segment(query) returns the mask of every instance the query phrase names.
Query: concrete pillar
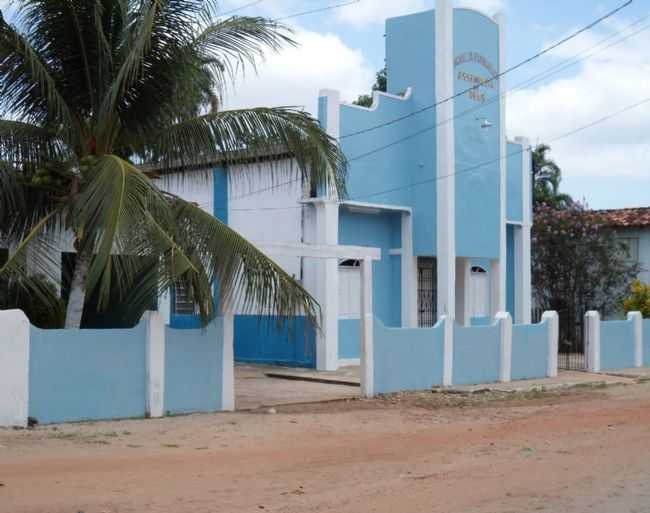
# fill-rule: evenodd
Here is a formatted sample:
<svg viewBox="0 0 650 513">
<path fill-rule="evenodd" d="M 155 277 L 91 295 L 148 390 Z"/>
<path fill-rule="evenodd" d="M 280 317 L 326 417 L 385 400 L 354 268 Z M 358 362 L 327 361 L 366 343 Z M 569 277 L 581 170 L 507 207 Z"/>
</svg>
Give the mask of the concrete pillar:
<svg viewBox="0 0 650 513">
<path fill-rule="evenodd" d="M 548 323 L 548 362 L 547 377 L 556 377 L 558 374 L 558 360 L 559 338 L 559 317 L 557 312 L 553 311 L 548 311 L 543 313 L 542 318 L 542 322 Z"/>
<path fill-rule="evenodd" d="M 500 365 L 499 378 L 500 382 L 511 382 L 512 354 L 512 318 L 508 312 L 499 312 L 496 316 L 496 320 L 499 328 L 500 340 Z"/>
<path fill-rule="evenodd" d="M 442 316 L 439 322 L 443 323 L 443 386 L 448 387 L 453 385 L 453 364 L 454 342 L 454 319 L 448 316 Z"/>
<path fill-rule="evenodd" d="M 587 367 L 590 372 L 600 372 L 601 368 L 601 348 L 600 329 L 601 325 L 599 312 L 595 311 L 590 311 L 585 314 L 584 325 L 585 332 L 584 336 L 585 344 L 585 350 L 587 363 Z"/>
<path fill-rule="evenodd" d="M 531 324 L 532 303 L 531 252 L 532 208 L 532 152 L 529 139 L 522 137 L 517 137 L 515 141 L 522 145 L 522 160 L 523 164 L 522 173 L 522 203 L 523 211 L 522 224 L 518 238 L 515 243 L 518 264 L 516 271 L 516 287 L 517 322 L 524 324 Z"/>
<path fill-rule="evenodd" d="M 635 367 L 643 367 L 643 361 L 644 357 L 643 352 L 643 318 L 641 312 L 628 312 L 627 319 L 633 323 L 634 333 L 634 349 Z"/>
<path fill-rule="evenodd" d="M 417 328 L 417 259 L 413 254 L 413 220 L 411 212 L 403 212 L 401 220 L 401 237 L 402 243 L 401 254 L 401 291 L 402 295 L 401 308 L 401 324 L 403 328 Z"/>
<path fill-rule="evenodd" d="M 362 396 L 371 398 L 374 394 L 374 348 L 373 331 L 374 327 L 373 304 L 372 260 L 368 258 L 361 261 L 361 314 L 360 325 L 361 343 L 361 380 Z"/>
<path fill-rule="evenodd" d="M 22 311 L 17 310 L 0 311 L 0 325 L 2 329 L 0 336 L 0 426 L 6 426 L 27 427 L 28 421 L 29 386 L 30 334 L 31 329 L 29 320 Z"/>
<path fill-rule="evenodd" d="M 315 265 L 316 269 L 316 298 L 320 304 L 322 316 L 322 326 L 316 337 L 316 351 L 317 369 L 330 371 L 338 369 L 338 295 L 339 279 L 338 262 L 336 258 L 318 260 Z M 316 209 L 316 242 L 325 245 L 338 245 L 339 204 L 335 201 L 324 200 L 313 203 Z"/>
<path fill-rule="evenodd" d="M 146 324 L 146 416 L 154 418 L 164 416 L 165 374 L 166 318 L 159 312 L 149 311 L 144 313 L 143 320 Z"/>
<path fill-rule="evenodd" d="M 456 275 L 455 230 L 455 143 L 454 102 L 447 100 L 454 95 L 453 34 L 453 9 L 451 0 L 437 0 L 436 7 L 435 28 L 436 42 L 435 47 L 436 99 L 438 103 L 436 110 L 437 119 L 452 120 L 449 122 L 438 124 L 436 131 L 437 150 L 436 154 L 437 190 L 436 198 L 437 210 L 437 311 L 439 319 L 444 315 L 455 318 L 455 281 Z"/>
<path fill-rule="evenodd" d="M 224 411 L 235 411 L 235 391 L 234 368 L 234 315 L 232 311 L 227 311 L 223 313 L 223 331 L 222 335 L 223 339 L 222 378 L 222 390 L 221 409 Z"/>
</svg>

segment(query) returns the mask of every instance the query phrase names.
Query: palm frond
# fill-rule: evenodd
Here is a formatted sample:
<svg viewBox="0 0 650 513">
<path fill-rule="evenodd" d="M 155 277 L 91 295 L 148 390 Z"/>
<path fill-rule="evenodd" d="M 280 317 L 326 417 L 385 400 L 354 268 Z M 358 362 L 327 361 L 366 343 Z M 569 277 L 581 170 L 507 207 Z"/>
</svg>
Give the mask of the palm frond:
<svg viewBox="0 0 650 513">
<path fill-rule="evenodd" d="M 337 142 L 322 130 L 317 121 L 307 114 L 290 108 L 257 108 L 253 109 L 225 111 L 198 117 L 176 124 L 155 135 L 140 152 L 153 155 L 153 166 L 163 173 L 167 170 L 194 166 L 198 163 L 215 162 L 230 164 L 264 159 L 270 155 L 287 155 L 295 160 L 304 179 L 312 184 L 334 190 L 340 196 L 344 196 L 347 170 L 347 162 Z"/>
<path fill-rule="evenodd" d="M 231 228 L 197 206 L 174 196 L 170 199 L 179 229 L 179 244 L 199 262 L 205 273 L 205 278 L 198 276 L 192 281 L 194 298 L 199 304 L 204 301 L 211 290 L 206 291 L 200 283 L 217 284 L 223 302 L 229 306 L 237 305 L 245 311 L 258 312 L 267 312 L 278 316 L 280 323 L 296 315 L 305 315 L 312 324 L 318 327 L 320 319 L 319 307 L 313 297 L 292 277 L 287 274 L 280 266 Z"/>
<path fill-rule="evenodd" d="M 31 124 L 17 121 L 0 119 L 0 160 L 23 166 L 27 164 L 36 165 L 43 162 L 66 160 L 72 156 L 65 144 L 57 136 L 56 132 Z"/>
</svg>

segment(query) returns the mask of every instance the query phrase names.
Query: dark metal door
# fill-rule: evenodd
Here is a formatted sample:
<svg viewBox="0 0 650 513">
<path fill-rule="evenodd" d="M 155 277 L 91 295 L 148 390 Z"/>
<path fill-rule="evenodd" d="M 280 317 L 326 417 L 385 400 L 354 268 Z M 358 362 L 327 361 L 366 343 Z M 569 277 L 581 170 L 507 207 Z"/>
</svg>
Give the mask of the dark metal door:
<svg viewBox="0 0 650 513">
<path fill-rule="evenodd" d="M 422 328 L 433 327 L 437 319 L 436 302 L 437 298 L 436 289 L 436 282 L 437 278 L 436 271 L 435 260 L 428 258 L 420 258 L 418 261 L 418 326 Z"/>
</svg>

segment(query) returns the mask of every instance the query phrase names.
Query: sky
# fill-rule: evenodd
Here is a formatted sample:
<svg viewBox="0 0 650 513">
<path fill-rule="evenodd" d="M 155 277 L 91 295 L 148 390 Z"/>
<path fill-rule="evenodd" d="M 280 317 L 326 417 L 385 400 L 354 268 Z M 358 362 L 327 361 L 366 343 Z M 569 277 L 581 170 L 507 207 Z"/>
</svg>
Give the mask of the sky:
<svg viewBox="0 0 650 513">
<path fill-rule="evenodd" d="M 593 30 L 507 76 L 507 88 L 517 86 L 552 69 L 563 68 L 544 79 L 518 88 L 507 97 L 507 133 L 509 137 L 528 136 L 533 144 L 548 142 L 552 147 L 551 156 L 563 170 L 562 190 L 596 208 L 618 208 L 650 205 L 650 102 L 574 135 L 555 142 L 550 141 L 621 110 L 650 96 L 650 1 L 634 0 L 633 4 Z M 295 32 L 294 37 L 300 46 L 267 57 L 255 73 L 249 72 L 237 82 L 226 100 L 229 107 L 268 106 L 298 106 L 315 113 L 319 88 L 340 89 L 343 100 L 351 101 L 359 94 L 368 92 L 374 80 L 374 74 L 384 64 L 384 30 L 386 18 L 433 8 L 436 0 L 362 0 L 349 6 L 285 20 Z M 477 8 L 489 14 L 504 11 L 507 19 L 507 65 L 512 66 L 622 4 L 624 0 L 458 0 L 456 5 Z M 340 3 L 344 0 L 263 0 L 236 12 L 241 15 L 260 15 L 278 18 Z M 222 10 L 235 9 L 248 4 L 252 0 L 222 0 Z M 576 63 L 576 57 L 586 59 Z"/>
<path fill-rule="evenodd" d="M 588 129 L 554 142 L 556 138 L 621 110 L 650 96 L 650 0 L 633 0 L 633 4 L 594 29 L 506 77 L 507 88 L 518 86 L 507 98 L 507 137 L 527 136 L 533 144 L 548 143 L 553 147 L 550 155 L 563 170 L 562 190 L 594 208 L 618 208 L 650 205 L 650 102 Z M 386 18 L 433 8 L 436 0 L 361 0 L 349 6 L 291 18 L 283 21 L 293 29 L 298 46 L 269 56 L 254 70 L 249 70 L 238 79 L 227 95 L 226 106 L 232 108 L 259 106 L 297 106 L 315 114 L 319 89 L 340 89 L 343 100 L 352 101 L 360 94 L 368 92 L 374 80 L 374 73 L 384 65 L 384 28 Z M 516 64 L 622 4 L 623 0 L 457 0 L 456 5 L 477 8 L 489 14 L 504 11 L 507 21 L 506 47 L 508 67 Z M 235 9 L 237 15 L 259 15 L 277 19 L 341 3 L 346 0 L 221 0 L 222 13 Z M 543 73 L 559 67 L 563 69 L 542 80 L 520 86 Z M 0 9 L 7 4 L 7 0 L 0 0 Z M 576 63 L 576 57 L 588 57 Z"/>
</svg>

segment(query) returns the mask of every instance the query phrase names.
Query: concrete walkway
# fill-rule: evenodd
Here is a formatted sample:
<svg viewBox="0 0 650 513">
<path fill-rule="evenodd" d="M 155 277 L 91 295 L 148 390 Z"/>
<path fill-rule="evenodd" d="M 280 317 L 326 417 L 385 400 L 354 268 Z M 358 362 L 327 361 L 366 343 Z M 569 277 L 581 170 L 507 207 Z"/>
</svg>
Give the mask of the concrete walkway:
<svg viewBox="0 0 650 513">
<path fill-rule="evenodd" d="M 360 387 L 348 384 L 338 384 L 299 380 L 283 377 L 273 377 L 274 374 L 300 375 L 303 370 L 261 365 L 235 365 L 235 404 L 237 410 L 248 410 L 288 404 L 319 402 L 360 397 Z M 304 370 L 305 375 L 317 376 L 330 373 L 319 373 L 315 371 Z"/>
</svg>

